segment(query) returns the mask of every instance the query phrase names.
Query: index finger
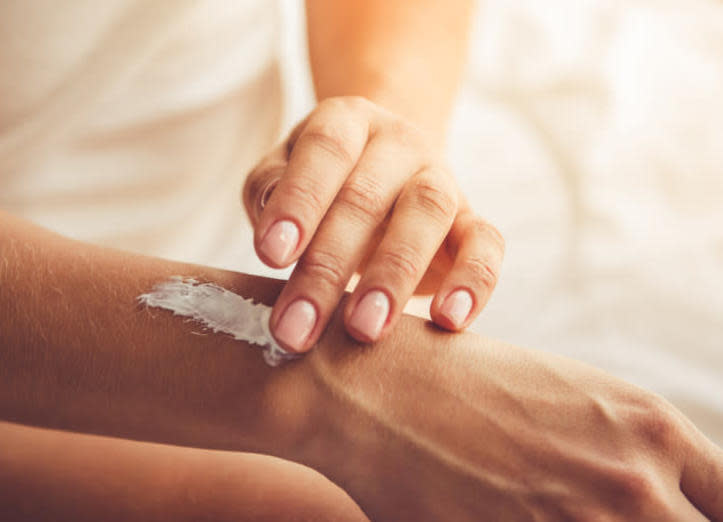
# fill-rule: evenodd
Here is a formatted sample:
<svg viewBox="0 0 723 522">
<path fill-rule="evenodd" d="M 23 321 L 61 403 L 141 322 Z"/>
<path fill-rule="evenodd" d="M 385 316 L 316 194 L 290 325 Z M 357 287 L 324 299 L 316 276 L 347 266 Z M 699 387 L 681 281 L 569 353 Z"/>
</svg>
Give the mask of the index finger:
<svg viewBox="0 0 723 522">
<path fill-rule="evenodd" d="M 265 205 L 256 225 L 254 242 L 257 253 L 263 262 L 270 266 L 278 268 L 286 266 L 296 260 L 305 249 L 334 198 L 360 157 L 368 138 L 369 130 L 368 121 L 343 100 L 328 100 L 318 108 L 300 132 L 293 145 L 286 170 L 279 180 Z"/>
<path fill-rule="evenodd" d="M 723 450 L 717 446 L 691 425 L 694 432 L 693 441 L 688 443 L 686 462 L 682 471 L 680 485 L 681 489 L 688 499 L 703 513 L 713 521 L 723 521 Z"/>
</svg>

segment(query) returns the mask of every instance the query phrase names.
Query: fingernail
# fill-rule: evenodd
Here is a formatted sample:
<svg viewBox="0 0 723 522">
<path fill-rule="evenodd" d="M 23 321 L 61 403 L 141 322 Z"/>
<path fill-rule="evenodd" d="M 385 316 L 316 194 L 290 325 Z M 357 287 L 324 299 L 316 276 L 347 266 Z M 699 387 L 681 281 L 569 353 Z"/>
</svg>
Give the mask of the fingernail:
<svg viewBox="0 0 723 522">
<path fill-rule="evenodd" d="M 300 351 L 309 336 L 315 325 L 317 316 L 315 307 L 312 303 L 304 299 L 298 299 L 288 306 L 282 315 L 275 328 L 274 335 L 278 341 L 280 341 L 293 350 Z"/>
<path fill-rule="evenodd" d="M 273 262 L 278 265 L 285 265 L 288 261 L 290 255 L 297 246 L 299 238 L 299 232 L 297 227 L 292 221 L 286 220 L 282 220 L 275 223 L 267 232 L 260 245 L 260 251 Z"/>
<path fill-rule="evenodd" d="M 454 292 L 446 298 L 440 309 L 441 314 L 451 321 L 456 327 L 460 327 L 467 318 L 471 310 L 473 303 L 473 299 L 471 294 L 469 291 L 461 289 Z"/>
<path fill-rule="evenodd" d="M 376 340 L 379 336 L 386 321 L 389 313 L 390 304 L 386 294 L 378 290 L 372 290 L 365 295 L 359 302 L 353 312 L 349 323 L 351 327 L 372 341 Z"/>
</svg>

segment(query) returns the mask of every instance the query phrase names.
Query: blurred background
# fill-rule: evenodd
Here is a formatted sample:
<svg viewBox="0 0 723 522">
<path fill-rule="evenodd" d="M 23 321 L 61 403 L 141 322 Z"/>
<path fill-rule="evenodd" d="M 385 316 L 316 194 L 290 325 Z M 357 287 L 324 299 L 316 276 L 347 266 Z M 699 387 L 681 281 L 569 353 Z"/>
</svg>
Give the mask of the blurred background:
<svg viewBox="0 0 723 522">
<path fill-rule="evenodd" d="M 661 394 L 677 405 L 719 444 L 723 444 L 723 10 L 721 1 L 678 0 L 486 0 L 478 7 L 468 71 L 450 130 L 448 158 L 477 212 L 500 228 L 508 243 L 502 278 L 490 303 L 472 329 L 487 336 L 580 359 Z M 301 117 L 312 105 L 303 36 L 303 18 L 298 1 L 282 3 L 287 30 L 283 50 L 287 126 Z M 409 308 L 423 316 L 427 303 L 415 303 Z"/>
<path fill-rule="evenodd" d="M 499 228 L 508 242 L 499 288 L 472 329 L 483 335 L 580 359 L 666 396 L 719 444 L 723 445 L 723 8 L 719 0 L 488 0 L 479 3 L 468 67 L 449 132 L 448 159 L 477 212 Z M 244 173 L 313 106 L 301 0 L 166 0 L 72 0 L 59 9 L 54 0 L 26 0 L 3 4 L 0 19 L 0 143 L 0 207 L 72 237 L 145 253 L 278 277 L 289 273 L 269 270 L 257 262 L 238 196 Z M 409 311 L 426 314 L 426 302 L 415 302 Z"/>
</svg>

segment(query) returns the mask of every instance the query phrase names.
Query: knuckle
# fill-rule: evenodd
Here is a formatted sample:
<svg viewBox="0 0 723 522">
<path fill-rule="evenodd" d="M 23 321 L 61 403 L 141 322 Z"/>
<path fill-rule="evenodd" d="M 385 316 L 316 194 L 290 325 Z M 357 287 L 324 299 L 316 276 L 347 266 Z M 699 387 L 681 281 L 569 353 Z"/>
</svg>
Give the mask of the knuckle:
<svg viewBox="0 0 723 522">
<path fill-rule="evenodd" d="M 337 98 L 343 106 L 349 110 L 356 112 L 364 111 L 369 109 L 372 104 L 368 99 L 362 96 L 358 95 L 350 95 L 346 96 Z"/>
<path fill-rule="evenodd" d="M 502 234 L 496 227 L 485 220 L 480 218 L 475 218 L 472 224 L 472 230 L 475 236 L 479 238 L 488 238 L 499 249 L 500 253 L 504 253 L 505 249 L 505 240 Z"/>
<path fill-rule="evenodd" d="M 633 421 L 633 428 L 638 436 L 642 438 L 643 442 L 649 447 L 655 450 L 667 453 L 672 447 L 674 443 L 677 439 L 680 431 L 674 415 L 672 406 L 660 396 L 651 393 L 646 395 L 643 401 L 643 409 L 636 412 Z"/>
<path fill-rule="evenodd" d="M 320 102 L 316 111 L 317 114 L 323 114 L 327 116 L 333 116 L 333 119 L 340 121 L 354 121 L 359 119 L 368 120 L 369 116 L 374 104 L 365 97 L 356 95 L 351 95 L 347 96 L 339 96 L 327 98 Z"/>
<path fill-rule="evenodd" d="M 483 288 L 489 291 L 493 290 L 497 284 L 498 278 L 497 270 L 493 268 L 491 264 L 484 259 L 477 257 L 470 257 L 462 261 L 462 268 L 469 280 L 475 282 L 478 288 Z"/>
<path fill-rule="evenodd" d="M 418 250 L 411 245 L 404 242 L 398 242 L 393 249 L 385 250 L 379 254 L 379 264 L 390 274 L 397 286 L 401 286 L 403 282 L 414 281 L 416 282 L 420 275 L 421 265 Z"/>
<path fill-rule="evenodd" d="M 661 503 L 659 498 L 660 494 L 658 485 L 650 474 L 637 469 L 627 469 L 616 472 L 612 477 L 610 493 L 612 497 L 613 504 L 620 506 L 622 512 L 641 514 L 648 513 Z"/>
<path fill-rule="evenodd" d="M 440 183 L 431 179 L 424 178 L 414 181 L 410 189 L 409 195 L 412 205 L 417 208 L 426 215 L 435 219 L 442 223 L 450 224 L 454 218 L 457 208 L 457 200 L 453 193 L 449 191 Z"/>
<path fill-rule="evenodd" d="M 332 96 L 324 99 L 319 102 L 317 108 L 315 112 L 332 111 L 343 109 L 347 106 L 344 101 L 345 96 Z"/>
<path fill-rule="evenodd" d="M 320 195 L 323 193 L 321 183 L 313 178 L 297 176 L 293 178 L 289 178 L 287 182 L 283 184 L 284 197 L 289 201 L 293 201 L 295 206 L 301 207 L 308 213 L 307 217 L 312 216 L 319 216 L 325 211 L 326 203 L 322 199 Z"/>
<path fill-rule="evenodd" d="M 428 151 L 428 145 L 425 141 L 421 132 L 414 126 L 405 120 L 397 117 L 392 117 L 384 124 L 384 133 L 403 147 L 413 149 L 419 151 Z"/>
<path fill-rule="evenodd" d="M 346 272 L 344 259 L 339 255 L 328 250 L 321 250 L 317 248 L 308 250 L 302 257 L 299 262 L 299 268 L 303 274 L 315 283 L 316 285 L 321 284 L 333 288 L 343 287 L 346 283 Z"/>
<path fill-rule="evenodd" d="M 297 142 L 297 146 L 302 143 L 306 146 L 323 151 L 337 161 L 344 165 L 350 165 L 354 163 L 354 159 L 347 143 L 344 133 L 340 130 L 329 124 L 316 124 L 314 127 L 306 129 Z"/>
<path fill-rule="evenodd" d="M 366 177 L 348 183 L 341 189 L 338 198 L 338 202 L 355 216 L 363 222 L 367 224 L 376 224 L 383 220 L 386 210 L 384 197 L 382 195 L 379 183 L 370 177 Z"/>
</svg>

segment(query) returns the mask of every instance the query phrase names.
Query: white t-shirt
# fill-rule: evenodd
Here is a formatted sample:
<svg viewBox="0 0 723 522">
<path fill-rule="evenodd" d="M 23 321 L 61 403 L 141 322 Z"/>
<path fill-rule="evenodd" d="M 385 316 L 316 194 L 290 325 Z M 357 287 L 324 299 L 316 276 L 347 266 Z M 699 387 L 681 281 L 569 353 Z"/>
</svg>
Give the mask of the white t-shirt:
<svg viewBox="0 0 723 522">
<path fill-rule="evenodd" d="M 277 4 L 261 0 L 104 0 L 71 0 L 59 3 L 48 0 L 11 0 L 0 3 L 0 208 L 71 237 L 158 256 L 232 268 L 242 266 L 241 258 L 254 254 L 239 197 L 243 176 L 277 139 L 281 112 L 281 92 L 277 52 Z"/>
</svg>

